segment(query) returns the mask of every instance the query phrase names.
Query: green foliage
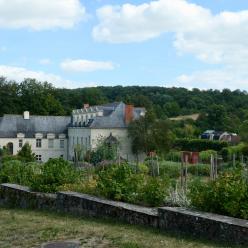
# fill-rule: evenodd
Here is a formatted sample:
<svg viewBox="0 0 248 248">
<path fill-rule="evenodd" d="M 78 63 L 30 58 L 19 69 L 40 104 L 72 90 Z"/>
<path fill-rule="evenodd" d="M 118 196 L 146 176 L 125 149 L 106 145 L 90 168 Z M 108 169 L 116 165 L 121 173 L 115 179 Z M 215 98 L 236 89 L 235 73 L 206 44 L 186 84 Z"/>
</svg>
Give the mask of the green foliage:
<svg viewBox="0 0 248 248">
<path fill-rule="evenodd" d="M 169 177 L 170 178 L 178 178 L 180 176 L 181 168 L 181 164 L 176 162 L 164 161 L 161 163 L 160 164 L 160 175 L 165 175 Z"/>
<path fill-rule="evenodd" d="M 40 165 L 36 163 L 24 163 L 20 161 L 16 160 L 11 160 L 13 161 L 4 162 L 2 166 L 0 168 L 0 183 L 13 183 L 22 185 L 29 186 L 34 179 L 40 172 Z"/>
<path fill-rule="evenodd" d="M 202 152 L 200 151 L 210 150 L 221 151 L 223 148 L 228 146 L 228 144 L 227 142 L 215 141 L 200 139 L 176 139 L 174 145 L 176 149 L 187 151 L 195 151 Z"/>
<path fill-rule="evenodd" d="M 193 182 L 190 186 L 190 191 L 189 196 L 191 200 L 192 206 L 204 211 L 212 212 L 221 214 L 228 215 L 235 217 L 247 219 L 248 217 L 248 173 L 241 168 L 226 172 L 220 176 L 216 181 L 212 182 L 202 182 L 199 180 Z"/>
<path fill-rule="evenodd" d="M 187 170 L 189 171 L 187 172 L 195 176 L 209 176 L 210 174 L 210 165 L 206 164 L 198 164 L 196 165 L 189 165 Z"/>
<path fill-rule="evenodd" d="M 203 163 L 210 163 L 211 157 L 212 154 L 215 158 L 217 156 L 217 152 L 213 150 L 207 150 L 205 151 L 200 152 L 199 157 L 200 157 L 200 161 Z"/>
<path fill-rule="evenodd" d="M 143 201 L 149 205 L 154 206 L 159 206 L 163 204 L 167 195 L 168 195 L 169 182 L 167 178 L 163 179 L 161 178 L 149 177 L 148 176 L 147 181 L 142 191 L 141 197 L 142 201 Z"/>
<path fill-rule="evenodd" d="M 98 176 L 97 185 L 96 189 L 98 194 L 105 197 L 110 199 L 129 202 L 134 203 L 142 203 L 151 206 L 157 206 L 162 204 L 167 194 L 168 180 L 163 180 L 160 178 L 152 178 L 141 173 L 135 173 L 133 169 L 129 165 L 125 164 L 121 164 L 120 166 L 116 165 L 111 166 L 104 170 L 100 170 Z"/>
<path fill-rule="evenodd" d="M 88 161 L 93 164 L 96 165 L 102 161 L 107 160 L 112 161 L 117 159 L 117 145 L 111 144 L 113 145 L 108 145 L 103 142 L 105 141 L 100 141 L 98 145 L 96 150 L 91 151 L 88 155 Z"/>
<path fill-rule="evenodd" d="M 17 156 L 23 161 L 26 162 L 34 162 L 36 160 L 35 155 L 36 154 L 32 153 L 31 147 L 32 146 L 27 143 L 26 142 L 20 151 L 19 151 Z"/>
<path fill-rule="evenodd" d="M 97 184 L 97 189 L 100 194 L 106 197 L 111 199 L 124 201 L 133 202 L 135 199 L 135 194 L 137 191 L 139 184 L 140 178 L 136 177 L 136 174 L 133 173 L 132 169 L 129 165 L 123 164 L 119 165 L 121 166 L 114 165 L 110 167 L 109 167 L 105 170 L 101 170 L 98 175 L 99 177 Z"/>
<path fill-rule="evenodd" d="M 229 159 L 230 158 L 229 153 L 229 149 L 227 148 L 223 148 L 220 153 L 221 153 L 222 158 L 224 162 L 227 162 Z"/>
<path fill-rule="evenodd" d="M 167 155 L 166 153 L 165 160 L 169 161 L 178 162 L 182 161 L 181 160 L 181 152 L 177 151 L 170 151 Z"/>
<path fill-rule="evenodd" d="M 240 125 L 239 130 L 239 134 L 241 138 L 242 141 L 244 142 L 248 142 L 248 120 L 246 120 Z"/>
<path fill-rule="evenodd" d="M 148 112 L 144 117 L 134 121 L 129 125 L 128 130 L 128 135 L 131 140 L 132 149 L 133 153 L 137 155 L 140 153 L 147 153 L 155 150 L 158 154 L 163 155 L 167 153 L 170 149 L 173 138 L 172 132 L 170 130 L 170 126 L 168 121 L 164 120 L 159 120 L 155 119 L 155 116 L 153 112 Z"/>
<path fill-rule="evenodd" d="M 37 175 L 31 183 L 31 189 L 35 191 L 46 192 L 57 192 L 59 187 L 62 185 L 67 184 L 72 184 L 78 182 L 80 178 L 80 174 L 69 162 L 64 160 L 61 158 L 57 159 L 51 159 L 47 162 L 41 167 L 41 173 Z"/>
</svg>

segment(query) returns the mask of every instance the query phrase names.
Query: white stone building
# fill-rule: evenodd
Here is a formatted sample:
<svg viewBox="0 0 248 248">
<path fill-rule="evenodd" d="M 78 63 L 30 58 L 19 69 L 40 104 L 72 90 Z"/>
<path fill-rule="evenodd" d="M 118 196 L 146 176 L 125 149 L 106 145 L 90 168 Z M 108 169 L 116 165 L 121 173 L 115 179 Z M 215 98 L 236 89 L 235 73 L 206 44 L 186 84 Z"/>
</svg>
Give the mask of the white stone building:
<svg viewBox="0 0 248 248">
<path fill-rule="evenodd" d="M 87 150 L 95 149 L 99 141 L 113 135 L 119 142 L 119 152 L 121 157 L 130 160 L 135 160 L 131 151 L 131 147 L 127 132 L 127 127 L 130 122 L 145 115 L 145 108 L 135 108 L 131 105 L 127 105 L 121 102 L 115 103 L 98 106 L 90 106 L 86 105 L 81 109 L 73 110 L 72 116 L 30 116 L 27 110 L 23 115 L 5 115 L 0 118 L 0 148 L 7 146 L 13 155 L 17 154 L 24 144 L 28 142 L 31 146 L 32 150 L 36 155 L 37 160 L 45 162 L 50 158 L 55 158 L 62 157 L 68 160 L 74 160 L 74 149 L 79 146 Z"/>
</svg>

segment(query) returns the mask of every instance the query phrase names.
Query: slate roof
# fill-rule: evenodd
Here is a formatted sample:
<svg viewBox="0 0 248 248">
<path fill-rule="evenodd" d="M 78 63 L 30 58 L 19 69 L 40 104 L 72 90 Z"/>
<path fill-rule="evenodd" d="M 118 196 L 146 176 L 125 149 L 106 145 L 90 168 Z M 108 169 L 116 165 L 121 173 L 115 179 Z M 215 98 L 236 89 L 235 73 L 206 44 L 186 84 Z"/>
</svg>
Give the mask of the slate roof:
<svg viewBox="0 0 248 248">
<path fill-rule="evenodd" d="M 26 138 L 34 138 L 36 133 L 42 133 L 44 136 L 49 133 L 53 133 L 57 135 L 60 134 L 67 134 L 67 129 L 71 121 L 71 116 L 33 116 L 31 115 L 29 120 L 25 120 L 22 115 L 5 115 L 0 118 L 0 138 L 16 138 L 18 133 L 24 133 Z"/>
<path fill-rule="evenodd" d="M 95 117 L 89 126 L 91 128 L 126 128 L 127 126 L 125 122 L 125 104 L 122 102 L 117 102 L 113 103 L 100 106 L 98 106 L 98 108 L 103 110 L 103 116 L 101 117 Z M 140 116 L 141 112 L 145 111 L 145 108 L 134 108 L 134 119 L 136 119 L 140 118 Z"/>
</svg>

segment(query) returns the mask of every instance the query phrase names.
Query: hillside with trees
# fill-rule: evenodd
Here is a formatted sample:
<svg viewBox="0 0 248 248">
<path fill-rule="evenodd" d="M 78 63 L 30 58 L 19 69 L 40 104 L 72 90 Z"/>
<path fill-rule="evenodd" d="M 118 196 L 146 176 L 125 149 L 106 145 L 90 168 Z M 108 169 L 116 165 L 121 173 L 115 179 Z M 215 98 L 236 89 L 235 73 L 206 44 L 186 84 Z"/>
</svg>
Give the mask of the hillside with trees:
<svg viewBox="0 0 248 248">
<path fill-rule="evenodd" d="M 173 127 L 175 132 L 179 137 L 194 136 L 203 130 L 208 129 L 225 130 L 233 132 L 239 132 L 241 128 L 246 134 L 247 125 L 244 121 L 248 120 L 248 96 L 247 92 L 238 90 L 232 91 L 225 89 L 223 91 L 215 90 L 204 90 L 194 89 L 190 90 L 183 88 L 150 87 L 140 86 L 132 86 L 124 87 L 120 86 L 108 87 L 97 87 L 73 89 L 54 88 L 51 84 L 38 82 L 32 79 L 27 79 L 20 83 L 9 81 L 2 77 L 0 80 L 0 117 L 4 114 L 22 114 L 24 110 L 29 110 L 31 114 L 46 115 L 70 115 L 72 109 L 82 107 L 82 103 L 88 103 L 94 105 L 117 101 L 122 101 L 137 106 L 146 107 L 149 111 L 153 112 L 158 119 L 165 119 L 178 116 L 199 113 L 201 117 L 195 122 L 189 120 L 178 122 Z"/>
</svg>

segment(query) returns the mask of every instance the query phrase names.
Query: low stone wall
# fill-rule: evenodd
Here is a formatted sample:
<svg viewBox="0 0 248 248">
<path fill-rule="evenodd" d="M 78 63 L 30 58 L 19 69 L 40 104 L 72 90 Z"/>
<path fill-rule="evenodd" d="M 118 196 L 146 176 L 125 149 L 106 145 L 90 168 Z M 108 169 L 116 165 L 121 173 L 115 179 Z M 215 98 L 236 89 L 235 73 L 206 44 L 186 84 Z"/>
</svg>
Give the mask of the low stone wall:
<svg viewBox="0 0 248 248">
<path fill-rule="evenodd" d="M 148 208 L 120 202 L 111 201 L 83 194 L 72 192 L 60 192 L 56 194 L 47 194 L 31 192 L 27 187 L 11 184 L 2 184 L 0 187 L 0 205 L 5 206 L 15 206 L 23 208 L 54 210 L 60 212 L 70 213 L 79 216 L 95 216 L 104 218 L 108 217 L 120 220 L 132 224 L 136 224 L 155 227 L 160 229 L 178 233 L 186 233 L 198 237 L 202 237 L 211 240 L 215 240 L 248 245 L 248 221 L 219 215 L 194 211 L 182 208 L 173 208 L 169 207 L 157 208 Z"/>
<path fill-rule="evenodd" d="M 31 192 L 29 188 L 27 187 L 22 186 L 13 184 L 4 184 L 0 185 L 0 205 L 5 206 L 15 207 L 26 208 L 38 209 L 51 210 L 56 210 L 56 205 L 57 195 L 55 194 L 50 194 Z"/>
<path fill-rule="evenodd" d="M 81 194 L 73 192 L 59 192 L 57 195 L 57 207 L 59 211 L 81 215 L 87 215 L 101 217 L 109 217 L 121 220 L 131 224 L 137 224 L 155 227 L 158 227 L 158 213 L 157 209 L 143 207 L 125 203 L 107 200 L 96 197 L 90 196 L 85 194 Z"/>
<path fill-rule="evenodd" d="M 230 243 L 243 244 L 248 244 L 248 220 L 244 220 L 205 212 L 192 211 L 184 208 L 178 208 L 164 207 L 158 209 L 159 221 L 159 228 L 179 233 L 183 233 L 191 235 L 197 237 L 202 237 L 211 240 L 215 240 L 222 241 Z"/>
</svg>

